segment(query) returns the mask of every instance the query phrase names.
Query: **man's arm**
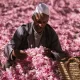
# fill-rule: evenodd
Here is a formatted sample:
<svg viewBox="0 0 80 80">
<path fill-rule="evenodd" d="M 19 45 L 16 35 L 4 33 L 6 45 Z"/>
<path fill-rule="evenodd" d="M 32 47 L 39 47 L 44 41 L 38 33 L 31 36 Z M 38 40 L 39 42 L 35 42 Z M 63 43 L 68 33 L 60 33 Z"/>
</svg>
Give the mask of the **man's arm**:
<svg viewBox="0 0 80 80">
<path fill-rule="evenodd" d="M 24 34 L 23 33 L 23 29 L 21 25 L 16 31 L 13 37 L 10 41 L 6 46 L 4 50 L 5 56 L 9 59 L 14 58 L 15 57 L 20 58 L 20 53 L 25 53 L 22 51 L 18 50 L 19 46 L 21 46 L 22 38 Z M 22 57 L 21 56 L 21 58 L 22 58 Z"/>
<path fill-rule="evenodd" d="M 52 36 L 51 48 L 51 52 L 54 56 L 56 59 L 57 60 L 59 60 L 63 58 L 68 57 L 68 54 L 62 50 L 59 40 L 58 36 L 55 31 L 54 33 L 53 31 L 51 38 Z"/>
</svg>

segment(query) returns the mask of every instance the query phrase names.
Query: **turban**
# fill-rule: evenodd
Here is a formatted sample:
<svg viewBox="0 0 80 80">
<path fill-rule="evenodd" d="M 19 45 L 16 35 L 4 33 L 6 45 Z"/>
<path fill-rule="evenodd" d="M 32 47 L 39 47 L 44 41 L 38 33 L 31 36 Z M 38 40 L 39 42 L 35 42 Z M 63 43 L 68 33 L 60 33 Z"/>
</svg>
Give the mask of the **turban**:
<svg viewBox="0 0 80 80">
<path fill-rule="evenodd" d="M 35 11 L 34 10 L 33 14 L 38 13 L 43 13 L 47 15 L 49 15 L 49 10 L 48 6 L 44 3 L 39 3 L 41 4 L 37 5 Z"/>
</svg>

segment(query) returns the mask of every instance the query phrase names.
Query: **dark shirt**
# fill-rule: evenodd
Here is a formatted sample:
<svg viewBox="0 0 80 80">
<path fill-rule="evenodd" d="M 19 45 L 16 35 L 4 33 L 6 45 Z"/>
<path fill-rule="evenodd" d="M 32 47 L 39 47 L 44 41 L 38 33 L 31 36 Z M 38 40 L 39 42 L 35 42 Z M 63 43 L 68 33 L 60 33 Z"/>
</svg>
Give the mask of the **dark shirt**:
<svg viewBox="0 0 80 80">
<path fill-rule="evenodd" d="M 46 47 L 52 50 L 53 51 L 58 52 L 54 54 L 54 56 L 56 59 L 60 59 L 64 57 L 66 57 L 66 55 L 62 50 L 58 37 L 56 33 L 52 27 L 51 28 L 49 24 L 46 24 L 46 25 L 41 38 L 39 44 L 37 46 L 35 45 L 34 32 L 33 27 L 33 23 L 27 23 L 29 24 L 25 24 L 19 27 L 18 28 L 15 33 L 13 37 L 10 41 L 6 46 L 4 50 L 5 55 L 9 60 L 12 50 L 15 49 L 22 50 L 27 49 L 32 47 L 33 48 L 41 46 Z"/>
</svg>

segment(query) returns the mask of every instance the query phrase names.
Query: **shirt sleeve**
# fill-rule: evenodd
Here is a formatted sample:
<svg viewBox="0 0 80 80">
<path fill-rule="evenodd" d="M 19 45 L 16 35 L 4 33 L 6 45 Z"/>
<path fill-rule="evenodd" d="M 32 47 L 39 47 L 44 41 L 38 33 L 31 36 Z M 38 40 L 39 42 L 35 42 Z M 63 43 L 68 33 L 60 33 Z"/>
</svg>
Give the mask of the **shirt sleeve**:
<svg viewBox="0 0 80 80">
<path fill-rule="evenodd" d="M 53 34 L 52 35 L 51 38 L 52 36 L 51 45 L 51 49 L 52 51 L 51 52 L 54 56 L 56 60 L 59 60 L 63 58 L 68 57 L 68 55 L 62 50 L 60 42 L 58 36 L 55 31 L 51 33 Z"/>
<path fill-rule="evenodd" d="M 16 31 L 13 37 L 5 47 L 4 50 L 4 54 L 9 60 L 9 58 L 12 59 L 12 54 L 11 54 L 13 49 L 18 49 L 19 45 L 20 46 L 22 38 L 23 32 L 23 30 L 21 26 L 16 30 Z"/>
</svg>

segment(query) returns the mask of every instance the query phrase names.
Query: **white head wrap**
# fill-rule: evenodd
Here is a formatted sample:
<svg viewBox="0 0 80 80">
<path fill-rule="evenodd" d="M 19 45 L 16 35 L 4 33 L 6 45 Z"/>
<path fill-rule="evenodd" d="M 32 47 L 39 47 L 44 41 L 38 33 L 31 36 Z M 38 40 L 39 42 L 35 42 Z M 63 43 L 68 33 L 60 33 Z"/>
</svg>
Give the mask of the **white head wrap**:
<svg viewBox="0 0 80 80">
<path fill-rule="evenodd" d="M 48 6 L 44 3 L 40 3 L 37 7 L 36 5 L 36 8 L 33 14 L 38 13 L 43 13 L 47 15 L 49 15 L 49 10 Z"/>
</svg>

